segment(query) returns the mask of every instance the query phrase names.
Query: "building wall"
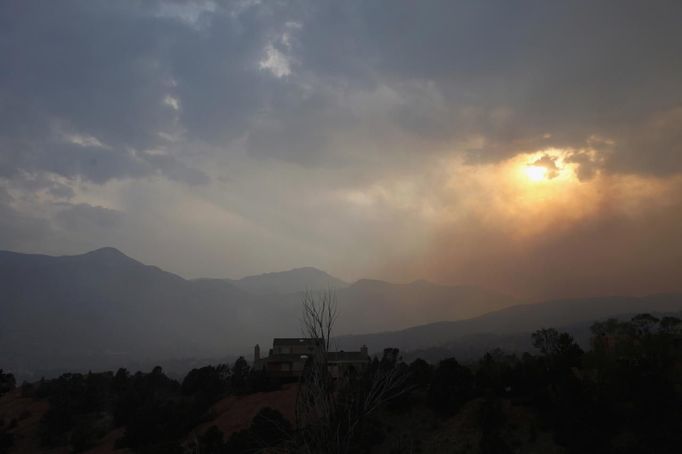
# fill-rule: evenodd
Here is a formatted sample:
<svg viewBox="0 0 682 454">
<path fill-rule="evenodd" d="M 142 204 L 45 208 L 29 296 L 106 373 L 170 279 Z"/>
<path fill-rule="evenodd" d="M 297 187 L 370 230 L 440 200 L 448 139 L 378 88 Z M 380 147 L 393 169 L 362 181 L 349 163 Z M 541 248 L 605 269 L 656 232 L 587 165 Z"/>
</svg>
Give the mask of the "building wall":
<svg viewBox="0 0 682 454">
<path fill-rule="evenodd" d="M 292 345 L 278 346 L 272 349 L 275 354 L 310 354 L 315 351 L 315 347 L 311 345 L 302 344 L 304 345 Z"/>
<path fill-rule="evenodd" d="M 254 366 L 261 370 L 267 370 L 277 375 L 291 377 L 296 377 L 300 376 L 305 366 L 307 358 L 323 352 L 320 346 L 303 341 L 299 342 L 295 339 L 284 342 L 279 341 L 276 343 L 284 345 L 273 345 L 269 357 L 262 358 Z M 366 346 L 363 346 L 360 352 L 367 360 L 358 360 L 354 358 L 347 358 L 348 355 L 343 352 L 330 352 L 336 356 L 329 360 L 329 371 L 333 377 L 342 377 L 350 367 L 359 372 L 365 369 L 369 363 L 369 359 Z M 299 358 L 283 357 L 277 358 L 276 355 L 299 355 Z"/>
</svg>

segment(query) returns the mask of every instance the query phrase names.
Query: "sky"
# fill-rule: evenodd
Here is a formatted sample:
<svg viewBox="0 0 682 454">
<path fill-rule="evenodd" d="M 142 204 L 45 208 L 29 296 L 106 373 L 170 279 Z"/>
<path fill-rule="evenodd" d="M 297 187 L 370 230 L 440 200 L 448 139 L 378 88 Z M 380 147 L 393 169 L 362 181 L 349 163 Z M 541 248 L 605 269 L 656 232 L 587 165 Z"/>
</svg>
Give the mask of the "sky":
<svg viewBox="0 0 682 454">
<path fill-rule="evenodd" d="M 403 283 L 422 278 L 442 283 L 478 285 L 528 298 L 623 294 L 634 295 L 682 290 L 682 26 L 682 4 L 678 1 L 345 1 L 59 1 L 1 0 L 0 9 L 0 250 L 70 255 L 110 245 L 135 258 L 187 277 L 235 277 L 312 265 L 349 281 L 369 276 Z"/>
</svg>

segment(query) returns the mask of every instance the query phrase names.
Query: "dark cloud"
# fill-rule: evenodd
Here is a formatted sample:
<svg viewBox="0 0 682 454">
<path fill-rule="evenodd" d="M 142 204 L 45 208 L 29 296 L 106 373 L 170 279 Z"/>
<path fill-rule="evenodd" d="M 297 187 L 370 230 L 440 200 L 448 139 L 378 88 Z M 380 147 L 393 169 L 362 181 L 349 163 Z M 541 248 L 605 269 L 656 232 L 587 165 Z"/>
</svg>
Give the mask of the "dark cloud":
<svg viewBox="0 0 682 454">
<path fill-rule="evenodd" d="M 682 71 L 682 38 L 678 22 L 682 6 L 677 2 L 655 2 L 653 6 L 635 2 L 485 2 L 428 2 L 415 9 L 412 2 L 391 2 L 389 8 L 379 2 L 345 2 L 341 5 L 317 4 L 315 20 L 303 27 L 300 38 L 304 62 L 329 77 L 345 75 L 360 85 L 388 83 L 398 87 L 406 81 L 430 81 L 441 99 L 426 107 L 421 93 L 400 92 L 409 98 L 400 108 L 400 125 L 437 139 L 448 129 L 453 137 L 469 134 L 481 134 L 488 138 L 488 145 L 478 151 L 487 159 L 502 158 L 539 145 L 583 147 L 594 134 L 611 137 L 623 150 L 639 146 L 627 131 L 644 124 L 661 112 L 682 104 L 679 82 Z M 672 168 L 665 164 L 666 146 L 648 147 L 649 161 L 662 163 L 648 167 L 657 172 L 666 173 L 682 170 L 682 159 L 677 159 Z M 637 173 L 637 164 L 628 156 L 618 154 L 613 157 Z M 551 140 L 537 141 L 546 134 L 551 134 Z M 615 163 L 608 167 L 616 172 L 621 165 Z M 494 114 L 501 109 L 508 110 L 504 116 Z M 427 118 L 435 112 L 441 113 L 438 118 Z"/>
<path fill-rule="evenodd" d="M 166 48 L 172 41 L 183 38 L 187 29 L 172 21 L 156 19 L 134 2 L 117 3 L 68 1 L 58 5 L 51 2 L 4 2 L 1 11 L 0 40 L 5 70 L 0 72 L 0 152 L 0 173 L 9 177 L 19 171 L 48 171 L 72 178 L 81 177 L 99 183 L 115 178 L 141 176 L 154 170 L 148 161 L 133 158 L 131 151 L 154 147 L 158 141 L 158 133 L 173 125 L 176 112 L 162 101 L 174 92 L 169 85 L 172 78 Z M 86 136 L 102 146 L 70 142 L 69 136 Z"/>
<path fill-rule="evenodd" d="M 682 169 L 682 105 L 671 109 L 656 112 L 649 116 L 643 121 L 624 131 L 620 137 L 622 142 L 614 144 L 614 152 L 610 155 L 606 164 L 612 171 L 638 174 L 667 176 L 679 173 Z"/>
<path fill-rule="evenodd" d="M 488 161 L 541 145 L 583 147 L 595 133 L 611 138 L 626 152 L 614 154 L 608 168 L 614 171 L 668 173 L 682 169 L 675 147 L 678 116 L 659 120 L 682 105 L 678 82 L 682 73 L 678 2 L 656 2 L 655 8 L 638 2 L 523 3 L 495 2 L 429 2 L 415 8 L 413 2 L 313 2 L 273 3 L 196 5 L 196 11 L 182 3 L 69 1 L 61 3 L 5 2 L 2 14 L 2 53 L 8 58 L 0 79 L 3 101 L 0 114 L 3 175 L 20 169 L 52 171 L 71 177 L 77 174 L 96 182 L 121 177 L 135 177 L 168 167 L 130 158 L 130 149 L 143 150 L 159 146 L 159 133 L 180 128 L 188 138 L 220 144 L 246 137 L 252 154 L 308 163 L 329 148 L 329 130 L 352 136 L 356 127 L 369 119 L 343 101 L 346 97 L 388 86 L 401 100 L 369 114 L 385 116 L 385 126 L 434 141 L 455 140 L 471 135 L 483 135 L 487 146 L 469 151 Z M 54 144 L 56 124 L 74 133 L 91 135 L 111 149 L 97 159 L 74 145 Z M 264 70 L 262 63 L 269 45 L 287 64 L 286 76 Z M 645 142 L 629 133 L 638 127 L 653 138 Z"/>
<path fill-rule="evenodd" d="M 62 2 L 9 0 L 0 4 L 0 181 L 13 197 L 2 203 L 4 245 L 40 244 L 109 245 L 107 225 L 115 226 L 118 237 L 153 235 L 159 219 L 159 200 L 170 205 L 167 212 L 192 212 L 198 225 L 214 216 L 240 233 L 267 237 L 270 247 L 288 251 L 325 249 L 343 222 L 357 224 L 366 245 L 380 237 L 390 251 L 394 236 L 384 236 L 385 220 L 403 212 L 392 207 L 382 214 L 378 200 L 401 207 L 429 207 L 437 218 L 444 178 L 424 183 L 432 168 L 453 159 L 480 166 L 503 163 L 518 154 L 564 147 L 563 161 L 576 165 L 577 176 L 585 185 L 605 175 L 668 180 L 682 172 L 682 58 L 682 5 L 679 1 L 527 2 L 373 1 L 216 2 L 67 0 Z M 106 210 L 108 204 L 145 219 L 131 224 Z M 551 178 L 558 171 L 556 158 L 547 154 L 534 163 L 546 167 Z M 154 180 L 162 190 L 149 195 L 145 182 Z M 83 241 L 65 237 L 63 229 L 81 233 Z M 307 220 L 335 218 L 336 226 Z M 193 228 L 172 233 L 182 239 Z M 344 212 L 340 200 L 356 205 Z"/>
<path fill-rule="evenodd" d="M 531 165 L 536 166 L 542 167 L 547 169 L 547 178 L 551 179 L 558 176 L 560 170 L 557 164 L 557 159 L 551 156 L 547 155 L 543 155 L 542 157 L 532 162 Z"/>
</svg>

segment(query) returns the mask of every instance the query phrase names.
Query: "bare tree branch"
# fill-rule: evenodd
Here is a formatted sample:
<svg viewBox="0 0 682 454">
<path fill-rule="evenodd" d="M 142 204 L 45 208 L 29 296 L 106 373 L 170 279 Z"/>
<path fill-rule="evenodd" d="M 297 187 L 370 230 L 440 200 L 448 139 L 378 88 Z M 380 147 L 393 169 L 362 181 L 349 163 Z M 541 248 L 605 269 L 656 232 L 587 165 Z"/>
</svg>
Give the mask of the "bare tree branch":
<svg viewBox="0 0 682 454">
<path fill-rule="evenodd" d="M 331 340 L 337 316 L 336 295 L 331 289 L 316 295 L 309 291 L 305 292 L 302 299 L 302 331 L 305 336 L 319 340 L 319 351 L 310 358 L 301 379 L 296 405 L 296 423 L 302 442 L 302 451 L 312 454 L 346 454 L 352 451 L 355 437 L 365 418 L 389 401 L 408 391 L 406 371 L 394 364 L 386 369 L 380 368 L 372 375 L 363 374 L 361 378 L 344 377 L 334 378 L 329 372 L 327 358 L 331 348 Z"/>
</svg>

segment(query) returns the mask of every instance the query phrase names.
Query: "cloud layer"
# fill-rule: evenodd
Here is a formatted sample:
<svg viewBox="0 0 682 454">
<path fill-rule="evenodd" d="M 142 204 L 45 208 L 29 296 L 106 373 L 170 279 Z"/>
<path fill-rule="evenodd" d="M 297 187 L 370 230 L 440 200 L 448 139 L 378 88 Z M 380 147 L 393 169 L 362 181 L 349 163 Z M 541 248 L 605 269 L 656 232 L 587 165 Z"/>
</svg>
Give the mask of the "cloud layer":
<svg viewBox="0 0 682 454">
<path fill-rule="evenodd" d="M 678 1 L 634 2 L 415 2 L 314 1 L 264 2 L 92 1 L 6 1 L 0 7 L 0 244 L 2 248 L 66 254 L 111 243 L 149 262 L 189 275 L 231 276 L 311 264 L 350 279 L 370 275 L 393 279 L 433 278 L 450 282 L 474 282 L 532 296 L 677 290 L 682 269 L 680 173 L 682 168 L 682 32 L 679 26 L 682 8 Z M 526 164 L 546 168 L 546 182 L 511 181 Z"/>
</svg>

